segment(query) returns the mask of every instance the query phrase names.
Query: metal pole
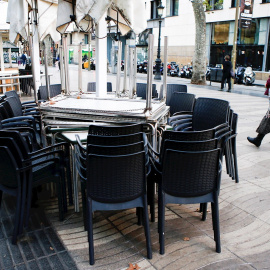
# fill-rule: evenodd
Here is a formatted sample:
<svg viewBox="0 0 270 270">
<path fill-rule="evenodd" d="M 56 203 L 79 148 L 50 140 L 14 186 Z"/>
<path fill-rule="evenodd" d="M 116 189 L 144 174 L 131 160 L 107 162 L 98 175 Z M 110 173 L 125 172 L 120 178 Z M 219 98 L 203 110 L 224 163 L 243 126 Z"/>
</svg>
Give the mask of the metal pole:
<svg viewBox="0 0 270 270">
<path fill-rule="evenodd" d="M 90 31 L 89 30 L 88 39 L 88 44 L 89 42 L 88 47 L 88 71 L 92 70 L 91 69 L 91 65 L 90 67 L 91 61 L 90 62 L 91 54 L 91 40 L 92 36 Z"/>
<path fill-rule="evenodd" d="M 79 44 L 78 59 L 78 91 L 81 92 L 82 90 L 82 43 Z"/>
<path fill-rule="evenodd" d="M 161 35 L 161 25 L 162 21 L 160 17 L 159 24 L 159 33 L 158 44 L 157 53 L 156 66 L 156 70 L 154 79 L 157 80 L 161 80 L 161 76 L 160 72 L 161 64 L 160 54 L 161 48 L 160 49 Z"/>
<path fill-rule="evenodd" d="M 153 64 L 152 66 L 153 60 L 153 48 L 154 44 L 153 40 L 154 38 L 153 34 L 149 34 L 148 43 L 148 61 L 147 78 L 147 84 L 146 101 L 146 110 L 151 110 L 152 108 L 151 103 L 152 95 L 152 91 L 153 69 Z"/>
<path fill-rule="evenodd" d="M 137 79 L 137 49 L 135 45 L 134 51 L 134 55 L 133 68 L 133 79 L 134 77 L 133 86 L 133 91 L 134 95 L 135 95 L 137 91 L 136 87 Z"/>
<path fill-rule="evenodd" d="M 70 92 L 69 75 L 68 62 L 69 62 L 68 55 L 67 40 L 67 36 L 65 36 L 67 35 L 63 36 L 63 43 L 64 59 L 64 63 L 65 79 L 65 94 L 68 94 L 69 96 Z"/>
<path fill-rule="evenodd" d="M 167 85 L 167 67 L 168 51 L 168 36 L 165 36 L 164 39 L 164 58 L 163 75 L 163 85 L 162 90 L 163 92 L 161 96 L 162 96 L 165 102 L 166 102 Z"/>
<path fill-rule="evenodd" d="M 130 47 L 129 50 L 129 67 L 130 65 L 129 74 L 129 98 L 132 99 L 133 97 L 133 84 L 134 86 L 133 79 L 133 47 Z"/>
<path fill-rule="evenodd" d="M 44 42 L 44 58 L 45 74 L 46 87 L 48 99 L 50 99 L 50 86 L 48 72 L 48 61 L 47 56 L 46 45 Z"/>
<path fill-rule="evenodd" d="M 236 7 L 235 18 L 234 35 L 233 44 L 232 61 L 232 65 L 233 71 L 235 70 L 236 62 L 236 56 L 237 44 L 238 28 L 239 11 L 239 2 L 241 1 L 237 0 L 236 1 Z M 233 88 L 233 83 L 234 83 L 233 79 L 231 79 L 231 84 Z"/>
<path fill-rule="evenodd" d="M 4 71 L 5 70 L 4 65 L 4 61 L 3 46 L 2 33 L 0 33 L 0 58 L 1 66 L 0 64 L 1 68 L 1 71 Z"/>
<path fill-rule="evenodd" d="M 8 49 L 9 53 L 9 67 L 12 68 L 12 61 L 11 52 L 11 48 Z"/>
<path fill-rule="evenodd" d="M 65 89 L 65 75 L 64 71 L 63 58 L 63 47 L 61 46 L 59 46 L 59 53 L 60 69 L 60 73 L 61 83 L 61 87 L 62 93 Z"/>
<path fill-rule="evenodd" d="M 117 64 L 117 69 L 116 86 L 116 97 L 119 97 L 120 93 L 121 74 L 121 68 L 122 46 L 122 42 L 120 41 L 118 41 L 118 47 Z"/>
<path fill-rule="evenodd" d="M 126 92 L 128 88 L 127 83 L 127 78 L 128 62 L 128 55 L 129 45 L 125 45 L 124 60 L 125 61 L 124 68 L 124 79 L 123 88 L 123 92 Z"/>
</svg>

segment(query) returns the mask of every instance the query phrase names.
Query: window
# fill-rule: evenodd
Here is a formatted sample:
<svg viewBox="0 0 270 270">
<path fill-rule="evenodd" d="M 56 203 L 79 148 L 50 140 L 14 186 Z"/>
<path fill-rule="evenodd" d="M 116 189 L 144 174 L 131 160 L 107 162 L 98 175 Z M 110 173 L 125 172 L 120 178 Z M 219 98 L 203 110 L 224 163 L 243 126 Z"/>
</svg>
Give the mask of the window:
<svg viewBox="0 0 270 270">
<path fill-rule="evenodd" d="M 157 19 L 158 17 L 157 8 L 158 4 L 159 4 L 157 0 L 154 0 L 150 2 L 151 4 L 151 11 L 150 18 L 153 19 Z"/>
<path fill-rule="evenodd" d="M 89 40 L 88 42 L 88 34 L 85 34 L 84 37 L 84 43 L 87 44 L 88 44 Z"/>
<path fill-rule="evenodd" d="M 229 22 L 224 23 L 222 22 L 218 23 L 215 23 L 213 26 L 212 43 L 213 44 L 228 44 L 229 38 L 229 30 L 230 26 Z"/>
<path fill-rule="evenodd" d="M 179 2 L 179 0 L 166 0 L 166 16 L 178 16 Z"/>
<path fill-rule="evenodd" d="M 70 34 L 70 45 L 72 45 L 72 34 Z"/>
<path fill-rule="evenodd" d="M 213 10 L 218 10 L 223 9 L 223 0 L 205 0 L 204 3 L 204 4 L 206 7 L 206 11 Z M 237 2 L 235 1 L 237 0 L 231 0 L 233 5 L 233 1 Z"/>
<path fill-rule="evenodd" d="M 270 0 L 262 0 L 262 3 L 270 3 Z"/>
<path fill-rule="evenodd" d="M 248 28 L 239 28 L 239 34 L 240 40 L 239 44 L 247 45 L 248 44 L 253 45 L 257 45 L 258 44 L 259 32 L 259 20 L 257 19 L 253 19 L 251 25 L 250 29 Z"/>
<path fill-rule="evenodd" d="M 232 8 L 236 7 L 236 0 L 232 0 L 231 2 L 231 6 Z"/>
</svg>

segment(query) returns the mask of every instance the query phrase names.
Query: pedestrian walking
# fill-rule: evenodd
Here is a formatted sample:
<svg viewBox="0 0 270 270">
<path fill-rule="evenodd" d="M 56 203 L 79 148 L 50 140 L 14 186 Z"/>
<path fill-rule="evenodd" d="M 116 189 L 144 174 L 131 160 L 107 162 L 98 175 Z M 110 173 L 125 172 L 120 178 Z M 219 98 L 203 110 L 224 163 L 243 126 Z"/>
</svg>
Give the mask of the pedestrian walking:
<svg viewBox="0 0 270 270">
<path fill-rule="evenodd" d="M 225 60 L 223 64 L 223 68 L 222 72 L 223 74 L 221 84 L 221 89 L 219 90 L 223 90 L 225 81 L 227 80 L 228 86 L 228 91 L 226 92 L 231 92 L 231 78 L 232 64 L 230 60 L 230 56 L 228 55 L 226 55 L 224 59 Z"/>
<path fill-rule="evenodd" d="M 248 141 L 258 147 L 260 146 L 263 139 L 266 134 L 270 133 L 270 98 L 269 94 L 270 82 L 270 74 L 269 77 L 267 81 L 265 86 L 266 88 L 266 90 L 264 94 L 268 96 L 269 98 L 269 106 L 268 110 L 266 114 L 261 121 L 261 122 L 256 131 L 258 133 L 257 137 L 254 138 L 248 137 L 247 138 Z"/>
<path fill-rule="evenodd" d="M 21 57 L 22 65 L 24 66 L 26 63 L 26 55 L 23 53 Z"/>
</svg>

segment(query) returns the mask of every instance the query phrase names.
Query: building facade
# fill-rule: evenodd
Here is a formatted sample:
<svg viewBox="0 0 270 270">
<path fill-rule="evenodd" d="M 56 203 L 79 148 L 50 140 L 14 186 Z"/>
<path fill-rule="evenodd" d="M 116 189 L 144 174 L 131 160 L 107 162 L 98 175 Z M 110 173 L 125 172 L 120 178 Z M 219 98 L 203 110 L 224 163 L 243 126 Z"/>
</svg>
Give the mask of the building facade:
<svg viewBox="0 0 270 270">
<path fill-rule="evenodd" d="M 168 36 L 169 43 L 168 54 L 168 61 L 175 61 L 180 65 L 192 64 L 192 58 L 194 53 L 195 37 L 195 22 L 191 0 L 162 0 L 162 5 L 165 6 L 162 24 L 161 35 L 161 44 L 163 44 L 163 37 Z M 250 28 L 239 28 L 237 39 L 237 56 L 236 63 L 239 65 L 251 65 L 255 69 L 263 71 L 270 71 L 270 40 L 269 36 L 270 20 L 270 0 L 252 0 L 252 11 L 251 24 Z M 214 66 L 223 62 L 224 56 L 227 54 L 232 55 L 233 42 L 234 38 L 234 28 L 236 7 L 236 0 L 205 0 L 204 3 L 206 18 L 206 39 L 207 63 Z M 148 27 L 155 36 L 155 46 L 157 46 L 158 40 L 158 22 L 156 9 L 159 4 L 159 0 L 152 0 L 145 3 L 148 15 L 149 13 Z M 161 48 L 161 59 L 163 52 L 163 48 Z"/>
</svg>

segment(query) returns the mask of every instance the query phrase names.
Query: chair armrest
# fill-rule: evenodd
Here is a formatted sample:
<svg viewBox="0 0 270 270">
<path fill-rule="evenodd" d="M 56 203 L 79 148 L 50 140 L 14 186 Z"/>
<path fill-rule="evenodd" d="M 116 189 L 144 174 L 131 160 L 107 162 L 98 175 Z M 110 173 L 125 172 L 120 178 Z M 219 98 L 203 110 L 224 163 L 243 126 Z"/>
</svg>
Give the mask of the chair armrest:
<svg viewBox="0 0 270 270">
<path fill-rule="evenodd" d="M 181 115 L 190 115 L 192 118 L 193 112 L 191 111 L 181 111 L 180 112 L 176 112 L 172 115 L 174 116 Z"/>
<path fill-rule="evenodd" d="M 191 123 L 183 123 L 185 124 L 178 125 L 173 128 L 175 131 L 185 131 L 192 130 L 192 128 Z"/>
</svg>

